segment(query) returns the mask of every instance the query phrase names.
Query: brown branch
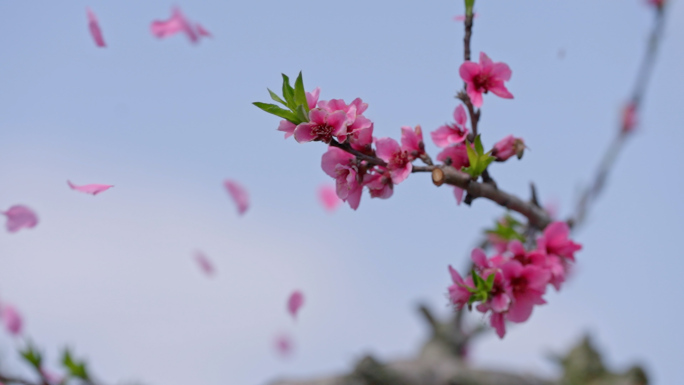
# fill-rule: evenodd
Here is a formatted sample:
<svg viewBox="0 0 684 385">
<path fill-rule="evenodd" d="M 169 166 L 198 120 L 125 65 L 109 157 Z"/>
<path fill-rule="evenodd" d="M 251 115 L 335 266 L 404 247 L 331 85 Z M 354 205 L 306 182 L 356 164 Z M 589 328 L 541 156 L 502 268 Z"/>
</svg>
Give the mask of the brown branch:
<svg viewBox="0 0 684 385">
<path fill-rule="evenodd" d="M 0 383 L 3 383 L 8 385 L 10 384 L 31 385 L 41 385 L 41 383 L 34 383 L 30 381 L 23 379 L 15 377 L 8 376 L 1 374 L 0 375 Z"/>
<path fill-rule="evenodd" d="M 573 216 L 567 222 L 575 228 L 583 224 L 588 212 L 592 205 L 600 195 L 610 172 L 614 166 L 616 160 L 623 147 L 630 132 L 625 132 L 623 127 L 619 127 L 616 135 L 604 154 L 592 181 L 583 192 L 580 196 Z M 637 75 L 633 92 L 630 102 L 634 107 L 635 113 L 638 116 L 642 101 L 645 95 L 648 83 L 654 68 L 655 60 L 665 21 L 665 13 L 664 8 L 659 8 L 656 13 L 656 18 L 647 43 L 647 47 L 645 52 Z"/>
<path fill-rule="evenodd" d="M 368 155 L 356 150 L 352 148 L 350 144 L 346 142 L 344 143 L 340 143 L 334 140 L 332 140 L 328 145 L 339 148 L 355 156 L 359 159 L 367 162 L 370 164 L 376 165 L 384 167 L 387 167 L 387 163 L 381 159 L 377 157 Z"/>
<path fill-rule="evenodd" d="M 442 166 L 434 169 L 432 173 L 433 183 L 438 186 L 443 184 L 447 184 L 459 187 L 465 190 L 468 194 L 474 198 L 483 197 L 493 201 L 498 204 L 511 210 L 519 213 L 526 217 L 531 225 L 539 229 L 544 229 L 551 221 L 549 215 L 542 209 L 529 202 L 526 202 L 515 196 L 505 192 L 490 184 L 473 181 L 469 175 L 454 168 L 449 166 Z"/>
</svg>

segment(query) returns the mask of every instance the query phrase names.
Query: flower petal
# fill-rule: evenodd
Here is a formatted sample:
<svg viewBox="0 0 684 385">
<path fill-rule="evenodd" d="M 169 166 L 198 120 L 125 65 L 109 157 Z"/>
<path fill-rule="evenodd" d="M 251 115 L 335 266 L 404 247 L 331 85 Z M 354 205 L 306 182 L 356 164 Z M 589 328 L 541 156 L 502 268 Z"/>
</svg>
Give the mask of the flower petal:
<svg viewBox="0 0 684 385">
<path fill-rule="evenodd" d="M 242 215 L 246 212 L 249 206 L 249 198 L 248 193 L 244 187 L 237 182 L 232 180 L 224 180 L 224 186 L 231 197 L 235 203 L 237 207 L 239 215 Z"/>
<path fill-rule="evenodd" d="M 109 189 L 115 186 L 112 185 L 96 184 L 90 184 L 78 186 L 74 184 L 68 180 L 67 183 L 69 187 L 73 190 L 81 192 L 88 194 L 96 195 Z"/>
</svg>

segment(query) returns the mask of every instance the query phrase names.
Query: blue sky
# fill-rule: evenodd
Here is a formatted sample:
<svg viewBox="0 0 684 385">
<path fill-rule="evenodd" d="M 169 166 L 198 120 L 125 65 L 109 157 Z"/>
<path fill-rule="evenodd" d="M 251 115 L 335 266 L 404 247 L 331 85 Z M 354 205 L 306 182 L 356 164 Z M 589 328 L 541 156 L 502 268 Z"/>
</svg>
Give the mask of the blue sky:
<svg viewBox="0 0 684 385">
<path fill-rule="evenodd" d="M 217 383 L 260 384 L 279 376 L 306 376 L 342 371 L 369 351 L 384 359 L 414 355 L 427 334 L 414 308 L 422 300 L 446 316 L 447 264 L 464 265 L 475 238 L 504 211 L 489 202 L 477 201 L 470 207 L 457 207 L 448 188 L 434 188 L 427 175 L 413 175 L 386 201 L 363 198 L 358 212 L 344 208 L 330 216 L 316 203 L 315 188 L 330 179 L 319 169 L 324 146 L 285 141 L 276 129 L 279 120 L 256 109 L 250 102 L 268 100 L 266 88 L 279 88 L 281 72 L 294 75 L 302 69 L 307 88 L 322 87 L 322 99 L 360 97 L 370 105 L 365 115 L 375 122 L 376 136 L 399 137 L 400 126 L 421 124 L 426 133 L 451 120 L 462 57 L 462 25 L 451 18 L 464 12 L 460 1 L 393 3 L 384 1 L 196 2 L 178 3 L 188 17 L 201 23 L 215 35 L 193 47 L 182 35 L 159 41 L 149 34 L 149 22 L 168 17 L 173 2 L 0 2 L 0 208 L 22 203 L 36 209 L 42 222 L 33 230 L 0 235 L 0 297 L 17 304 L 26 317 L 27 333 L 42 345 L 55 364 L 58 349 L 67 344 L 88 358 L 94 371 L 107 380 L 139 379 L 152 384 Z M 621 367 L 643 362 L 657 384 L 669 384 L 680 378 L 682 295 L 679 229 L 684 212 L 681 151 L 683 116 L 679 108 L 684 60 L 684 8 L 673 0 L 657 65 L 641 117 L 641 127 L 624 149 L 604 194 L 576 238 L 585 248 L 578 256 L 577 273 L 560 294 L 550 293 L 528 323 L 512 327 L 503 342 L 490 335 L 475 346 L 474 361 L 480 365 L 553 374 L 555 369 L 544 357 L 548 351 L 562 351 L 585 332 L 590 331 L 612 365 Z M 509 64 L 514 74 L 508 86 L 515 100 L 485 96 L 480 129 L 488 146 L 510 133 L 524 138 L 530 149 L 522 160 L 493 165 L 492 174 L 504 189 L 526 197 L 530 180 L 536 183 L 543 200 L 556 200 L 567 215 L 617 128 L 620 108 L 630 90 L 654 14 L 638 0 L 547 1 L 478 2 L 472 50 Z M 221 184 L 226 177 L 239 180 L 250 190 L 253 204 L 246 216 L 238 217 Z M 283 311 L 288 293 L 297 287 L 305 292 L 307 301 L 296 324 Z M 272 338 L 283 331 L 295 337 L 296 353 L 284 362 L 272 351 Z M 108 48 L 96 49 L 87 31 L 86 5 L 98 15 Z M 199 274 L 190 257 L 199 248 L 216 262 L 219 275 L 209 280 Z M 93 198 L 67 189 L 66 179 L 79 183 L 108 183 L 117 187 Z M 11 361 L 13 340 L 0 335 L 1 357 Z"/>
</svg>

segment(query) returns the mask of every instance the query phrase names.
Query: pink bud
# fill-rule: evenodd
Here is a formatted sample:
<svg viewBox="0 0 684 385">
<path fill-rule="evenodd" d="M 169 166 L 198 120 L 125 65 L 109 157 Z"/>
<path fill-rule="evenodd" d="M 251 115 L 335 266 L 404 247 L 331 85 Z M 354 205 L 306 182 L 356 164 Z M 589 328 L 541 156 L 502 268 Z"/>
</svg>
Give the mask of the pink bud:
<svg viewBox="0 0 684 385">
<path fill-rule="evenodd" d="M 492 155 L 496 157 L 498 161 L 504 161 L 515 155 L 520 159 L 523 157 L 524 151 L 526 147 L 523 140 L 520 138 L 514 138 L 511 134 L 495 144 L 492 151 Z"/>
</svg>

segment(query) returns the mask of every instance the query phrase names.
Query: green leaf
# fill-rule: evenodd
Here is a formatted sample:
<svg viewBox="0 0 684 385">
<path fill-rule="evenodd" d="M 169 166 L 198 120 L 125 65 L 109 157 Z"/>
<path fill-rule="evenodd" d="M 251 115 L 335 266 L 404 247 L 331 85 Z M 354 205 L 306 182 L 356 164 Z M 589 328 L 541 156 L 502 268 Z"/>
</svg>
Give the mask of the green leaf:
<svg viewBox="0 0 684 385">
<path fill-rule="evenodd" d="M 65 348 L 62 359 L 62 363 L 67 370 L 69 374 L 73 377 L 88 381 L 89 377 L 85 362 L 79 361 L 74 360 L 69 350 Z"/>
<path fill-rule="evenodd" d="M 478 155 L 484 153 L 484 149 L 481 140 L 481 136 L 479 135 L 477 135 L 474 141 L 475 150 Z"/>
<path fill-rule="evenodd" d="M 294 111 L 297 105 L 294 99 L 294 90 L 290 84 L 289 79 L 285 74 L 282 74 L 283 79 L 282 92 L 284 99 L 285 97 L 286 104 L 290 109 Z"/>
<path fill-rule="evenodd" d="M 475 1 L 476 0 L 465 0 L 466 14 L 466 15 L 470 15 L 473 13 L 473 9 Z"/>
<path fill-rule="evenodd" d="M 19 352 L 24 359 L 26 361 L 37 370 L 41 371 L 42 361 L 42 356 L 40 352 L 35 347 L 30 341 L 24 350 Z"/>
<path fill-rule="evenodd" d="M 487 292 L 491 292 L 491 290 L 492 290 L 495 277 L 495 274 L 490 274 L 487 278 L 486 282 L 485 283 L 487 290 Z"/>
<path fill-rule="evenodd" d="M 269 89 L 267 89 L 273 101 L 275 101 L 287 106 L 286 102 L 279 97 L 279 96 Z"/>
<path fill-rule="evenodd" d="M 466 141 L 466 148 L 470 166 L 461 170 L 471 175 L 475 180 L 479 177 L 495 159 L 488 153 L 484 153 L 484 149 L 481 142 L 480 136 L 478 134 L 472 146 L 470 142 Z"/>
<path fill-rule="evenodd" d="M 303 121 L 299 118 L 291 111 L 283 109 L 277 106 L 278 105 L 257 102 L 252 103 L 259 108 L 269 113 L 277 116 L 287 120 L 295 124 L 299 124 Z"/>
<path fill-rule="evenodd" d="M 309 109 L 303 82 L 302 72 L 300 72 L 295 82 L 294 95 L 294 99 L 297 105 L 297 109 L 300 106 L 304 106 L 305 112 L 309 113 Z"/>
<path fill-rule="evenodd" d="M 297 117 L 303 122 L 309 122 L 308 113 L 306 110 L 305 105 L 301 104 L 299 105 L 298 106 L 296 112 Z"/>
</svg>

